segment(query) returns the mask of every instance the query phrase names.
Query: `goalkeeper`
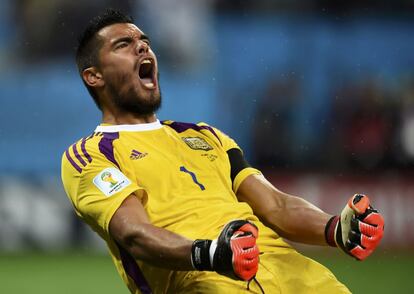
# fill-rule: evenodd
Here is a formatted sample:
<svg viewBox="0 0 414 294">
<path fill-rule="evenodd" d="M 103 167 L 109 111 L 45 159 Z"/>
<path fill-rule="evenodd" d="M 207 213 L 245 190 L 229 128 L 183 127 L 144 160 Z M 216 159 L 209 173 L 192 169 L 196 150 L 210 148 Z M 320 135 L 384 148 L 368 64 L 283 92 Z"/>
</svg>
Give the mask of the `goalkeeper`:
<svg viewBox="0 0 414 294">
<path fill-rule="evenodd" d="M 77 214 L 81 218 L 105 240 L 118 272 L 132 293 L 349 293 L 348 289 L 334 277 L 330 271 L 318 263 L 300 254 L 283 241 L 282 237 L 297 242 L 338 247 L 354 258 L 362 260 L 369 256 L 379 243 L 383 233 L 383 220 L 378 211 L 373 208 L 367 196 L 355 194 L 337 216 L 329 215 L 301 198 L 281 192 L 265 179 L 261 172 L 248 165 L 237 143 L 217 129 L 203 123 L 195 124 L 158 120 L 155 114 L 161 103 L 157 59 L 151 48 L 149 38 L 124 15 L 116 11 L 109 10 L 91 21 L 80 39 L 76 59 L 81 78 L 102 114 L 102 123 L 89 135 L 74 143 L 64 152 L 62 160 L 62 179 L 65 190 Z"/>
</svg>

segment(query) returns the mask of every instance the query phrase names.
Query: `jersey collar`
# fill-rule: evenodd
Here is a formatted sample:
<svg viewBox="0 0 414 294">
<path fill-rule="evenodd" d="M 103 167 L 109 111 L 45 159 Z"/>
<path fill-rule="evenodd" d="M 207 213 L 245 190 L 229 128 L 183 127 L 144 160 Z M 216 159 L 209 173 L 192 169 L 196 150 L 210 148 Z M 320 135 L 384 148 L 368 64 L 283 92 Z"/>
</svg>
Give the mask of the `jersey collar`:
<svg viewBox="0 0 414 294">
<path fill-rule="evenodd" d="M 110 125 L 100 125 L 96 127 L 95 132 L 100 132 L 111 133 L 124 131 L 128 132 L 145 131 L 149 131 L 158 129 L 162 128 L 162 125 L 158 119 L 156 121 L 151 123 L 135 124 Z"/>
</svg>

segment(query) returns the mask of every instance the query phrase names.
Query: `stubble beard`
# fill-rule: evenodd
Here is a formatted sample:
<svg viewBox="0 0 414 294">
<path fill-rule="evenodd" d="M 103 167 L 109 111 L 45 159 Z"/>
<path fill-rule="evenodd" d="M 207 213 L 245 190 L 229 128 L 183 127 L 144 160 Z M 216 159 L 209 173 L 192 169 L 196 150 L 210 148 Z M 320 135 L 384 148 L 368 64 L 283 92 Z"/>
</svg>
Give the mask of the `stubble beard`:
<svg viewBox="0 0 414 294">
<path fill-rule="evenodd" d="M 109 84 L 108 87 L 114 99 L 113 101 L 116 107 L 123 112 L 133 114 L 139 116 L 145 116 L 153 114 L 161 107 L 161 92 L 159 88 L 157 92 L 152 92 L 149 97 L 146 98 L 140 97 L 136 90 L 132 86 L 126 91 L 122 92 L 116 89 L 113 85 Z"/>
</svg>

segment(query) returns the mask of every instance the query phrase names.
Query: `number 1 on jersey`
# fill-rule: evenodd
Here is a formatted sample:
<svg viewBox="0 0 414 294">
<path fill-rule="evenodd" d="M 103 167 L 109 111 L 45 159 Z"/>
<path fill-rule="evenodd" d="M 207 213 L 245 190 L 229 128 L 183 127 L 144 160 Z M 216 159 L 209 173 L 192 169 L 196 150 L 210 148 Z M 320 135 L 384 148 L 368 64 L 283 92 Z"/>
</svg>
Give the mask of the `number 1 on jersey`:
<svg viewBox="0 0 414 294">
<path fill-rule="evenodd" d="M 205 190 L 204 184 L 203 186 L 202 184 L 198 182 L 196 175 L 192 172 L 188 170 L 183 166 L 181 166 L 180 169 L 180 171 L 187 173 L 190 175 L 194 183 L 198 185 L 199 186 L 201 190 Z"/>
</svg>

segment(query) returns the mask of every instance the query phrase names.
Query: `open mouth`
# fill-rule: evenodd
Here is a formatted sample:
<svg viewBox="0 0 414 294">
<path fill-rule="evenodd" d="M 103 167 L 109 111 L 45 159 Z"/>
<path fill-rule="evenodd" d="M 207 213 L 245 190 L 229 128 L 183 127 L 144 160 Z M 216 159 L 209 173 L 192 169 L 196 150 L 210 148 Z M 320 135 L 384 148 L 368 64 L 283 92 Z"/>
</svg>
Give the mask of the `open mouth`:
<svg viewBox="0 0 414 294">
<path fill-rule="evenodd" d="M 155 87 L 154 75 L 155 69 L 154 61 L 151 59 L 144 59 L 141 63 L 139 68 L 139 72 L 138 74 L 141 81 L 145 88 L 152 89 Z"/>
</svg>

